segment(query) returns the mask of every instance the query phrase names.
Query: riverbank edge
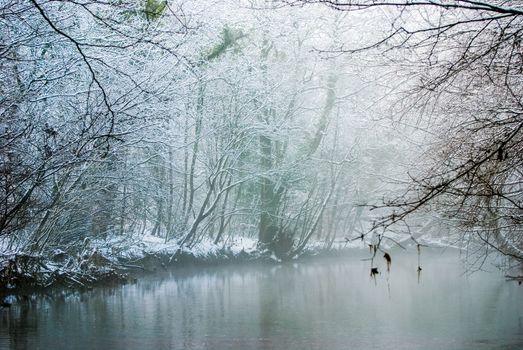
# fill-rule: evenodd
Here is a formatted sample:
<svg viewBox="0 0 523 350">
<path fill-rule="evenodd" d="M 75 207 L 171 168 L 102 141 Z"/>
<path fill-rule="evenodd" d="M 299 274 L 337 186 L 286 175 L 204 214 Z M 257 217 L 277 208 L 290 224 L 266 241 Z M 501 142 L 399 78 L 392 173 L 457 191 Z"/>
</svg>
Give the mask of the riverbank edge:
<svg viewBox="0 0 523 350">
<path fill-rule="evenodd" d="M 0 270 L 0 307 L 8 307 L 13 304 L 28 300 L 32 294 L 51 293 L 65 291 L 85 291 L 100 286 L 123 285 L 134 282 L 141 277 L 162 271 L 193 266 L 211 266 L 229 264 L 248 264 L 252 263 L 279 264 L 289 261 L 296 262 L 312 258 L 343 256 L 355 248 L 328 249 L 314 248 L 305 250 L 300 256 L 292 259 L 282 260 L 277 258 L 268 252 L 259 250 L 234 252 L 228 248 L 223 248 L 203 257 L 189 251 L 179 250 L 174 253 L 165 251 L 145 253 L 139 258 L 124 258 L 110 259 L 97 252 L 85 259 L 80 266 L 76 265 L 69 268 L 67 262 L 72 258 L 63 252 L 52 258 L 22 254 L 14 254 L 10 256 L 3 256 L 3 263 Z"/>
</svg>

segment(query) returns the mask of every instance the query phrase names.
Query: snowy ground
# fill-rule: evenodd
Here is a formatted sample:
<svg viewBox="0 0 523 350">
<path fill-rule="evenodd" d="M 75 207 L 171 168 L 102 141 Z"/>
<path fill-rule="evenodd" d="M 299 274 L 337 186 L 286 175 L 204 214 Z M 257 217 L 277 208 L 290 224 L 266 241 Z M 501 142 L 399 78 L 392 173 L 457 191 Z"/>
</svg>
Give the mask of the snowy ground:
<svg viewBox="0 0 523 350">
<path fill-rule="evenodd" d="M 175 240 L 166 242 L 164 238 L 149 235 L 145 235 L 134 241 L 127 238 L 116 237 L 106 240 L 94 240 L 90 243 L 91 247 L 110 259 L 115 259 L 131 261 L 138 260 L 151 255 L 174 256 L 181 253 L 192 256 L 196 259 L 205 260 L 225 253 L 233 257 L 243 253 L 252 254 L 256 252 L 256 240 L 248 238 L 237 238 L 226 245 L 222 244 L 215 244 L 210 240 L 203 240 L 191 248 L 181 247 Z"/>
</svg>

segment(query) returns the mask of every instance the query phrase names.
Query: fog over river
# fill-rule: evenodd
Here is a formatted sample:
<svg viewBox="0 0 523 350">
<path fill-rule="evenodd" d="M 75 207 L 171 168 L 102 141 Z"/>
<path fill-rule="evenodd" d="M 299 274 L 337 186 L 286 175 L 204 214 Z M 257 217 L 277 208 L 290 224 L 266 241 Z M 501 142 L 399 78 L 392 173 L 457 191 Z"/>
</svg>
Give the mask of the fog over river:
<svg viewBox="0 0 523 350">
<path fill-rule="evenodd" d="M 370 261 L 362 260 L 368 255 L 362 251 L 348 252 L 346 257 L 313 259 L 296 263 L 272 264 L 227 265 L 212 267 L 182 268 L 141 278 L 136 283 L 118 287 L 102 287 L 88 292 L 51 299 L 42 298 L 0 310 L 0 349 L 402 349 L 521 349 L 523 345 L 523 288 L 516 283 L 505 281 L 502 272 L 487 264 L 488 272 L 466 273 L 455 250 L 434 250 L 421 255 L 422 271 L 418 281 L 416 252 L 394 252 L 390 274 L 380 265 L 381 274 L 374 279 L 369 276 Z"/>
</svg>

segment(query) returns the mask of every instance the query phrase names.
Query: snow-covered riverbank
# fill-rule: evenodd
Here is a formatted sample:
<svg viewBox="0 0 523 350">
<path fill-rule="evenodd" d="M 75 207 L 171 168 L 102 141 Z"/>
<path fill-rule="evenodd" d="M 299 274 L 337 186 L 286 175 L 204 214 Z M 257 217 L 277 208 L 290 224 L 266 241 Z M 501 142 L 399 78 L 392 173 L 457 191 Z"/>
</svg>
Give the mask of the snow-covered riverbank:
<svg viewBox="0 0 523 350">
<path fill-rule="evenodd" d="M 87 239 L 76 249 L 67 252 L 61 249 L 56 249 L 50 254 L 28 254 L 22 249 L 9 249 L 9 247 L 2 247 L 0 255 L 0 296 L 25 293 L 57 287 L 72 288 L 88 288 L 99 283 L 124 282 L 137 273 L 152 271 L 178 264 L 196 263 L 207 264 L 238 260 L 252 260 L 260 257 L 254 240 L 242 238 L 226 244 L 216 245 L 209 241 L 203 241 L 191 248 L 184 247 L 172 242 L 167 242 L 162 238 L 151 236 L 143 236 L 138 239 L 134 239 L 127 237 L 114 237 L 102 240 L 95 240 Z"/>
<path fill-rule="evenodd" d="M 281 262 L 276 256 L 259 249 L 256 239 L 241 237 L 219 244 L 215 244 L 209 240 L 204 240 L 191 247 L 182 247 L 174 241 L 165 242 L 164 238 L 146 235 L 135 238 L 124 236 L 116 236 L 106 239 L 86 239 L 72 251 L 57 249 L 50 254 L 42 255 L 27 254 L 22 250 L 3 248 L 0 257 L 0 301 L 8 297 L 6 303 L 13 299 L 9 295 L 26 295 L 33 292 L 56 288 L 76 289 L 89 288 L 97 284 L 122 283 L 133 280 L 139 275 L 177 266 L 194 265 L 208 265 L 222 263 L 236 263 L 252 261 Z M 368 242 L 359 240 L 340 240 L 327 250 L 322 242 L 310 242 L 301 256 L 342 254 L 350 249 L 368 249 Z M 392 237 L 382 242 L 382 248 L 387 249 L 400 244 L 413 244 L 405 237 Z M 421 242 L 435 246 L 450 246 L 449 242 L 427 238 Z"/>
<path fill-rule="evenodd" d="M 25 295 L 33 292 L 56 288 L 69 288 L 76 289 L 89 288 L 97 284 L 114 283 L 124 283 L 138 275 L 179 265 L 196 264 L 205 265 L 221 263 L 256 261 L 280 261 L 276 257 L 258 249 L 256 240 L 243 237 L 216 245 L 209 240 L 203 240 L 192 247 L 183 247 L 173 241 L 167 242 L 162 238 L 148 235 L 136 239 L 116 236 L 108 239 L 87 239 L 72 251 L 57 249 L 50 254 L 41 255 L 29 254 L 22 249 L 10 249 L 3 247 L 0 257 L 0 300 L 10 295 Z M 322 247 L 318 244 L 311 244 L 305 252 L 307 255 L 320 253 Z M 7 298 L 7 303 L 13 298 Z"/>
</svg>

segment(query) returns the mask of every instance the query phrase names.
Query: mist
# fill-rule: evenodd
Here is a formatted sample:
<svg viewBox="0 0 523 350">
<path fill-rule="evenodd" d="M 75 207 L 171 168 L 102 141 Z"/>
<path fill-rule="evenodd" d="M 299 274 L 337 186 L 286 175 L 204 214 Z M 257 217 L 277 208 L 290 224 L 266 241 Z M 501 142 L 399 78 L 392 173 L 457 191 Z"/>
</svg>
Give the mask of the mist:
<svg viewBox="0 0 523 350">
<path fill-rule="evenodd" d="M 326 264 L 326 279 L 349 275 L 352 282 L 363 279 L 365 296 L 385 288 L 389 293 L 375 297 L 381 300 L 397 293 L 410 293 L 427 273 L 421 259 L 425 251 L 438 265 L 437 248 L 461 252 L 455 262 L 460 274 L 494 268 L 497 274 L 520 284 L 523 257 L 522 172 L 522 66 L 521 36 L 523 9 L 517 1 L 352 1 L 236 1 L 150 0 L 55 2 L 0 0 L 0 296 L 7 308 L 36 291 L 57 287 L 75 291 L 99 284 L 134 281 L 137 275 L 198 265 L 263 263 L 285 268 L 314 256 L 337 256 L 332 265 L 347 264 L 346 271 L 333 273 Z M 390 292 L 394 269 L 408 256 L 415 256 L 408 268 L 412 275 L 397 277 L 406 287 Z M 208 344 L 192 343 L 186 348 L 207 348 Z M 351 270 L 362 266 L 366 272 L 360 276 Z M 373 345 L 365 340 L 357 347 L 368 348 Z M 311 340 L 312 349 L 326 346 Z M 308 347 L 299 341 L 290 348 Z M 306 277 L 304 284 L 321 277 Z M 338 338 L 332 347 L 343 348 Z M 300 321 L 316 315 L 302 314 Z M 284 277 L 292 281 L 294 271 Z M 271 330 L 261 338 L 271 338 Z"/>
</svg>

